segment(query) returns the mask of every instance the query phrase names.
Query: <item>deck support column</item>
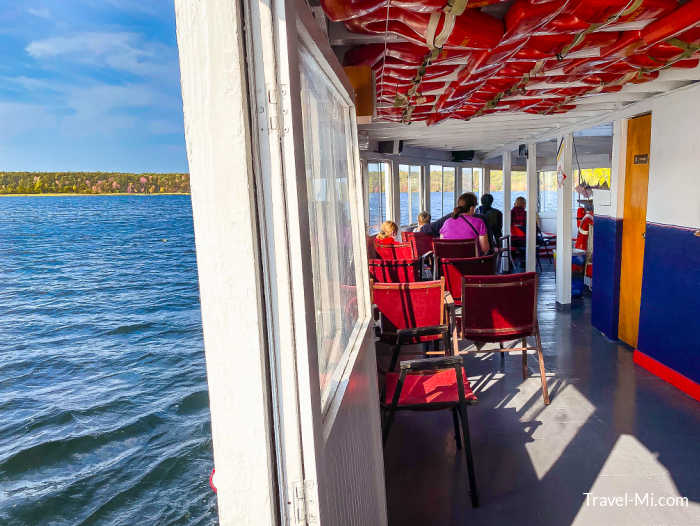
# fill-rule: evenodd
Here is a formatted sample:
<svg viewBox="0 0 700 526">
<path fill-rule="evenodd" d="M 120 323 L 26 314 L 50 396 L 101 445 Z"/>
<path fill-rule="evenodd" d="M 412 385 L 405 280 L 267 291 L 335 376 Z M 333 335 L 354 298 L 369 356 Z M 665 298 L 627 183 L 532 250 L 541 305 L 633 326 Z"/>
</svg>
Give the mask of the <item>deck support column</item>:
<svg viewBox="0 0 700 526">
<path fill-rule="evenodd" d="M 572 219 L 573 167 L 572 155 L 573 136 L 570 132 L 559 139 L 560 146 L 557 156 L 557 168 L 566 176 L 561 184 L 558 182 L 557 197 L 557 203 L 556 276 L 556 307 L 566 309 L 571 307 L 571 291 Z M 557 177 L 560 181 L 562 174 L 558 173 Z"/>
<path fill-rule="evenodd" d="M 398 161 L 393 160 L 391 161 L 386 161 L 384 165 L 389 167 L 385 175 L 386 203 L 386 211 L 387 219 L 395 222 L 400 228 L 400 197 L 399 180 Z"/>
<path fill-rule="evenodd" d="M 527 203 L 526 245 L 526 272 L 534 272 L 536 269 L 536 233 L 538 185 L 537 176 L 537 166 L 536 143 L 530 143 L 528 146 L 527 169 L 527 190 L 528 194 Z"/>
<path fill-rule="evenodd" d="M 511 180 L 512 158 L 510 151 L 505 151 L 502 156 L 503 168 L 503 182 L 504 194 L 503 217 L 503 235 L 509 235 L 511 230 L 511 217 L 510 213 L 511 205 Z M 503 263 L 503 270 L 510 271 L 509 265 L 510 261 L 507 257 Z"/>
<path fill-rule="evenodd" d="M 455 186 L 453 194 L 454 196 L 454 200 L 453 207 L 456 207 L 458 198 L 461 195 L 463 186 L 462 181 L 462 177 L 463 167 L 464 166 L 460 165 L 455 167 Z"/>
<path fill-rule="evenodd" d="M 490 193 L 490 167 L 484 166 L 483 165 L 481 173 L 480 190 L 481 195 L 484 195 L 486 193 Z"/>
<path fill-rule="evenodd" d="M 421 178 L 420 182 L 421 192 L 421 204 L 422 210 L 427 211 L 429 214 L 431 209 L 430 196 L 430 168 L 428 164 L 422 164 L 421 167 Z M 433 221 L 438 218 L 432 218 Z"/>
<path fill-rule="evenodd" d="M 261 273 L 262 260 L 255 188 L 256 162 L 253 158 L 247 88 L 243 25 L 244 15 L 238 2 L 177 0 L 175 4 L 187 150 L 191 180 L 191 192 L 211 422 L 219 518 L 221 526 L 240 524 L 276 524 L 279 511 L 273 418 L 269 397 L 269 349 L 266 343 L 268 331 Z M 239 352 L 231 342 L 245 342 L 245 352 Z"/>
</svg>

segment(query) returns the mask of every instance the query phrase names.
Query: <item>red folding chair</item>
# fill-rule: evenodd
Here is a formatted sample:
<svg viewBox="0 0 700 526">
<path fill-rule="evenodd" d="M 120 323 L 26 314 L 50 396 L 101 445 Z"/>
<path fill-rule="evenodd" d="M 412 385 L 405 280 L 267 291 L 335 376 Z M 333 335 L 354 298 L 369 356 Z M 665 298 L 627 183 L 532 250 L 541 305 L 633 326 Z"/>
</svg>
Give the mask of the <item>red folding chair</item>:
<svg viewBox="0 0 700 526">
<path fill-rule="evenodd" d="M 447 354 L 451 348 L 451 331 L 446 321 L 446 308 L 444 290 L 444 280 L 407 283 L 370 283 L 373 307 L 380 313 L 380 340 L 390 345 L 392 350 L 390 370 L 394 370 L 402 346 L 409 345 L 431 343 L 437 351 L 438 343 L 443 341 L 443 352 Z M 451 312 L 448 316 L 453 317 Z"/>
<path fill-rule="evenodd" d="M 533 272 L 508 275 L 480 276 L 463 276 L 462 281 L 462 337 L 478 343 L 499 343 L 499 352 L 521 351 L 523 380 L 530 376 L 527 364 L 527 351 L 533 348 L 527 346 L 527 337 L 535 336 L 535 348 L 537 353 L 542 386 L 544 404 L 550 403 L 547 387 L 540 334 L 537 317 L 537 275 Z M 523 347 L 513 348 L 503 348 L 503 342 L 520 339 Z"/>
<path fill-rule="evenodd" d="M 376 251 L 376 234 L 374 235 L 366 235 L 367 253 L 369 259 L 377 258 L 379 257 Z"/>
<path fill-rule="evenodd" d="M 433 247 L 433 238 L 430 234 L 418 232 L 404 232 L 402 234 L 402 239 L 404 243 L 408 243 L 412 245 L 415 254 L 422 259 L 423 266 L 430 270 L 434 267 L 432 245 Z"/>
<path fill-rule="evenodd" d="M 433 251 L 433 238 L 430 234 L 419 232 L 408 232 L 404 231 L 402 234 L 402 240 L 404 243 L 408 243 L 414 246 L 414 251 L 418 257 L 422 257 Z"/>
<path fill-rule="evenodd" d="M 383 443 L 386 445 L 396 411 L 404 410 L 425 411 L 450 409 L 452 413 L 455 438 L 457 449 L 463 449 L 467 466 L 469 491 L 473 507 L 478 507 L 479 502 L 467 415 L 467 406 L 476 403 L 477 399 L 470 387 L 463 365 L 461 356 L 452 356 L 418 360 L 402 361 L 400 365 L 400 373 L 391 372 L 384 374 L 384 383 L 381 389 L 381 405 L 384 418 L 382 427 Z M 460 441 L 460 419 L 462 431 Z"/>
<path fill-rule="evenodd" d="M 390 260 L 403 259 L 414 259 L 418 257 L 413 246 L 409 243 L 404 243 L 388 244 L 384 245 L 379 243 L 375 243 L 375 249 L 379 259 L 386 259 Z"/>
<path fill-rule="evenodd" d="M 492 255 L 469 258 L 448 258 L 440 259 L 440 273 L 444 277 L 446 285 L 446 289 L 450 292 L 456 306 L 461 306 L 462 290 L 462 277 L 469 275 L 491 275 L 495 274 L 495 256 Z"/>
<path fill-rule="evenodd" d="M 440 277 L 439 270 L 439 260 L 442 258 L 470 258 L 479 256 L 476 239 L 450 240 L 433 238 L 433 249 L 435 262 L 434 267 L 434 278 Z"/>
<path fill-rule="evenodd" d="M 403 283 L 420 281 L 421 271 L 421 259 L 401 259 L 395 260 L 371 259 L 368 261 L 370 278 L 376 282 L 395 283 Z"/>
</svg>

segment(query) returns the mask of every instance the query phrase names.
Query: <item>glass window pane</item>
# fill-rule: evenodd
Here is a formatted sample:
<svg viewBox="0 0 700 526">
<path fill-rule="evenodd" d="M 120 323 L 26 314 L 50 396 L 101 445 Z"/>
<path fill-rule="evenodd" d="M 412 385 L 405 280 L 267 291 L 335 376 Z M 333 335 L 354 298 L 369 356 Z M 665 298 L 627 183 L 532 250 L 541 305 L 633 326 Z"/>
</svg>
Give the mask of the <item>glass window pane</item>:
<svg viewBox="0 0 700 526">
<path fill-rule="evenodd" d="M 441 196 L 442 204 L 442 211 L 441 216 L 452 212 L 455 206 L 455 177 L 456 169 L 453 167 L 447 167 L 443 167 L 443 183 Z"/>
<path fill-rule="evenodd" d="M 417 215 L 421 212 L 420 187 L 420 179 L 421 167 L 413 164 L 410 168 L 410 197 L 411 223 L 417 222 Z"/>
<path fill-rule="evenodd" d="M 406 226 L 410 224 L 409 194 L 409 166 L 404 164 L 399 164 L 399 189 L 400 219 L 399 226 Z"/>
<path fill-rule="evenodd" d="M 480 182 L 483 171 L 483 168 L 472 168 L 472 192 L 475 193 L 479 198 L 480 194 Z"/>
<path fill-rule="evenodd" d="M 368 162 L 368 192 L 369 222 L 368 229 L 370 234 L 378 232 L 379 227 L 386 218 L 385 176 L 386 163 L 380 162 Z"/>
<path fill-rule="evenodd" d="M 490 192 L 494 198 L 493 207 L 502 211 L 504 210 L 504 176 L 502 170 L 490 170 Z"/>
<path fill-rule="evenodd" d="M 324 405 L 331 388 L 335 371 L 346 351 L 350 349 L 351 335 L 358 321 L 355 258 L 352 230 L 353 222 L 350 201 L 354 185 L 354 153 L 351 143 L 351 108 L 345 102 L 314 58 L 303 47 L 300 51 L 301 94 L 309 218 L 317 342 L 321 392 Z"/>
<path fill-rule="evenodd" d="M 473 172 L 472 168 L 462 168 L 462 187 L 461 192 L 463 193 L 470 192 L 474 192 L 473 185 Z"/>
<path fill-rule="evenodd" d="M 429 181 L 430 193 L 430 213 L 434 221 L 442 216 L 442 200 L 441 196 L 442 188 L 442 166 L 438 165 L 430 165 L 430 177 Z"/>
<path fill-rule="evenodd" d="M 527 199 L 527 171 L 511 171 L 511 203 L 506 207 L 508 210 L 512 209 L 514 202 L 516 198 L 521 197 Z"/>
<path fill-rule="evenodd" d="M 539 213 L 543 215 L 556 215 L 557 205 L 558 201 L 557 194 L 557 171 L 543 171 L 538 173 L 539 185 L 538 197 Z"/>
</svg>

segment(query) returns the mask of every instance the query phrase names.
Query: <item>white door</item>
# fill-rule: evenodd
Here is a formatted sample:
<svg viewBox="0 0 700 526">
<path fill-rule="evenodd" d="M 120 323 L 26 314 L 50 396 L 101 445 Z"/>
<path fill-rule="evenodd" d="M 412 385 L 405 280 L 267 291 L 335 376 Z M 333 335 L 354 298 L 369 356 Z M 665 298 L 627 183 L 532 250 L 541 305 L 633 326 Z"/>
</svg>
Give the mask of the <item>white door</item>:
<svg viewBox="0 0 700 526">
<path fill-rule="evenodd" d="M 271 362 L 271 394 L 282 524 L 385 525 L 386 513 L 375 354 L 372 336 L 364 222 L 364 201 L 352 89 L 306 3 L 294 0 L 250 0 L 244 2 L 251 123 L 253 150 L 257 152 L 257 187 L 267 312 L 270 322 L 267 335 Z"/>
</svg>

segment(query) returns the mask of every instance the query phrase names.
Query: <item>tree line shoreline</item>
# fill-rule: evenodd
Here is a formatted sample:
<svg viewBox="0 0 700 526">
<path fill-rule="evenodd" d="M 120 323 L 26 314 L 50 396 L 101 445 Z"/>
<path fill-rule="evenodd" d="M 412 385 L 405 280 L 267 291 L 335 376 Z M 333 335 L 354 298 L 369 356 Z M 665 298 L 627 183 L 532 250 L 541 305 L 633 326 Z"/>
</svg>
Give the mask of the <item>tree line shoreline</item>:
<svg viewBox="0 0 700 526">
<path fill-rule="evenodd" d="M 57 196 L 64 195 L 185 195 L 190 193 L 189 174 L 185 173 L 130 173 L 108 172 L 0 172 L 0 195 L 30 196 L 37 195 Z"/>
</svg>

